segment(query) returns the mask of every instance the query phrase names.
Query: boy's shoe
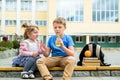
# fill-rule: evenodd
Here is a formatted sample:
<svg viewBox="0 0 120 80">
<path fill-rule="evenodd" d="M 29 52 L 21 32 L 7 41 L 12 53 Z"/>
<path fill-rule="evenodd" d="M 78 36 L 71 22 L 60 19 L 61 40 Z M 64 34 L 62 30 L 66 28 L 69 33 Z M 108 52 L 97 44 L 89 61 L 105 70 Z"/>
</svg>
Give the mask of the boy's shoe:
<svg viewBox="0 0 120 80">
<path fill-rule="evenodd" d="M 29 78 L 28 74 L 22 74 L 21 77 L 23 79 L 28 79 Z"/>
<path fill-rule="evenodd" d="M 47 79 L 43 78 L 43 80 L 54 80 L 51 78 L 45 78 Z"/>
<path fill-rule="evenodd" d="M 52 79 L 42 79 L 45 80 L 54 80 Z"/>
<path fill-rule="evenodd" d="M 35 75 L 31 73 L 30 75 L 29 73 L 29 78 L 31 79 L 35 79 Z"/>
<path fill-rule="evenodd" d="M 43 78 L 43 80 L 53 80 L 53 77 L 50 75 L 45 75 Z"/>
</svg>

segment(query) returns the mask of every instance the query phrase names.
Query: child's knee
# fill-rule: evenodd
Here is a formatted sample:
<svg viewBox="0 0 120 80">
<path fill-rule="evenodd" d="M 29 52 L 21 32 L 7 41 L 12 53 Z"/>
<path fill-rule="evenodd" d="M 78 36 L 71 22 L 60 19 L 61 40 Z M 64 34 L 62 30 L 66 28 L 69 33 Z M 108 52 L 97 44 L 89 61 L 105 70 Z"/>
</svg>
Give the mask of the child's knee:
<svg viewBox="0 0 120 80">
<path fill-rule="evenodd" d="M 43 64 L 44 63 L 44 59 L 42 58 L 38 59 L 37 59 L 36 63 L 39 64 Z"/>
<path fill-rule="evenodd" d="M 68 63 L 75 65 L 76 63 L 76 61 L 74 57 L 70 56 L 69 58 L 68 56 Z"/>
</svg>

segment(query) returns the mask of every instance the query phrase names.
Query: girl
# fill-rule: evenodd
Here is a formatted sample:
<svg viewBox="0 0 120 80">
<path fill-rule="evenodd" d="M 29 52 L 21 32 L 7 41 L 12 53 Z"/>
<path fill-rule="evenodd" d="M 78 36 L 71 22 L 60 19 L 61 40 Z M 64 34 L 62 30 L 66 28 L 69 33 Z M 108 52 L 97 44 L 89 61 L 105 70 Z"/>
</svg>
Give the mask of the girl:
<svg viewBox="0 0 120 80">
<path fill-rule="evenodd" d="M 38 34 L 39 28 L 37 26 L 33 25 L 27 25 L 26 23 L 22 25 L 23 28 L 27 28 L 25 30 L 24 37 L 24 41 L 20 43 L 20 47 L 19 52 L 20 52 L 18 57 L 14 59 L 13 58 L 13 62 L 12 66 L 24 66 L 24 69 L 22 73 L 21 71 L 21 76 L 23 79 L 27 79 L 28 78 L 33 79 L 35 78 L 34 71 L 37 69 L 36 65 L 36 61 L 39 57 L 40 59 L 40 55 L 42 52 L 42 48 L 41 50 L 42 44 L 41 45 L 38 39 Z"/>
</svg>

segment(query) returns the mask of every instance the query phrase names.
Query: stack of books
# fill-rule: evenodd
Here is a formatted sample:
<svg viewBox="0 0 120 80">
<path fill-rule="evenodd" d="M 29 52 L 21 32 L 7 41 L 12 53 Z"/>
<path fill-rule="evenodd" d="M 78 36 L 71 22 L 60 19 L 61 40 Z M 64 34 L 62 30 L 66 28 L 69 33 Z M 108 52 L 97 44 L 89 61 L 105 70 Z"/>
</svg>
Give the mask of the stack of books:
<svg viewBox="0 0 120 80">
<path fill-rule="evenodd" d="M 98 58 L 94 57 L 84 57 L 83 60 L 82 65 L 85 66 L 100 66 L 100 60 Z"/>
</svg>

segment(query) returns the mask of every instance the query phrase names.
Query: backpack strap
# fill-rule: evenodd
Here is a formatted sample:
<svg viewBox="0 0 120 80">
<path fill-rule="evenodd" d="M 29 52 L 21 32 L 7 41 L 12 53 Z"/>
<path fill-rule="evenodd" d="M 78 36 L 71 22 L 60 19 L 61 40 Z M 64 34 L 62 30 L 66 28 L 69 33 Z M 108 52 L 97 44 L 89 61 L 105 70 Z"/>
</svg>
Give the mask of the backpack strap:
<svg viewBox="0 0 120 80">
<path fill-rule="evenodd" d="M 88 47 L 92 54 L 98 56 L 96 57 L 100 58 L 100 47 L 101 49 L 100 45 L 96 45 L 93 47 L 93 44 L 89 44 Z M 95 52 L 93 52 L 93 48 L 95 49 Z"/>
<path fill-rule="evenodd" d="M 100 49 L 101 49 L 100 45 L 97 45 L 96 48 L 96 55 L 99 59 L 100 57 Z"/>
<path fill-rule="evenodd" d="M 88 46 L 89 51 L 90 49 L 91 54 L 93 54 L 93 46 L 94 45 L 90 44 Z"/>
</svg>

